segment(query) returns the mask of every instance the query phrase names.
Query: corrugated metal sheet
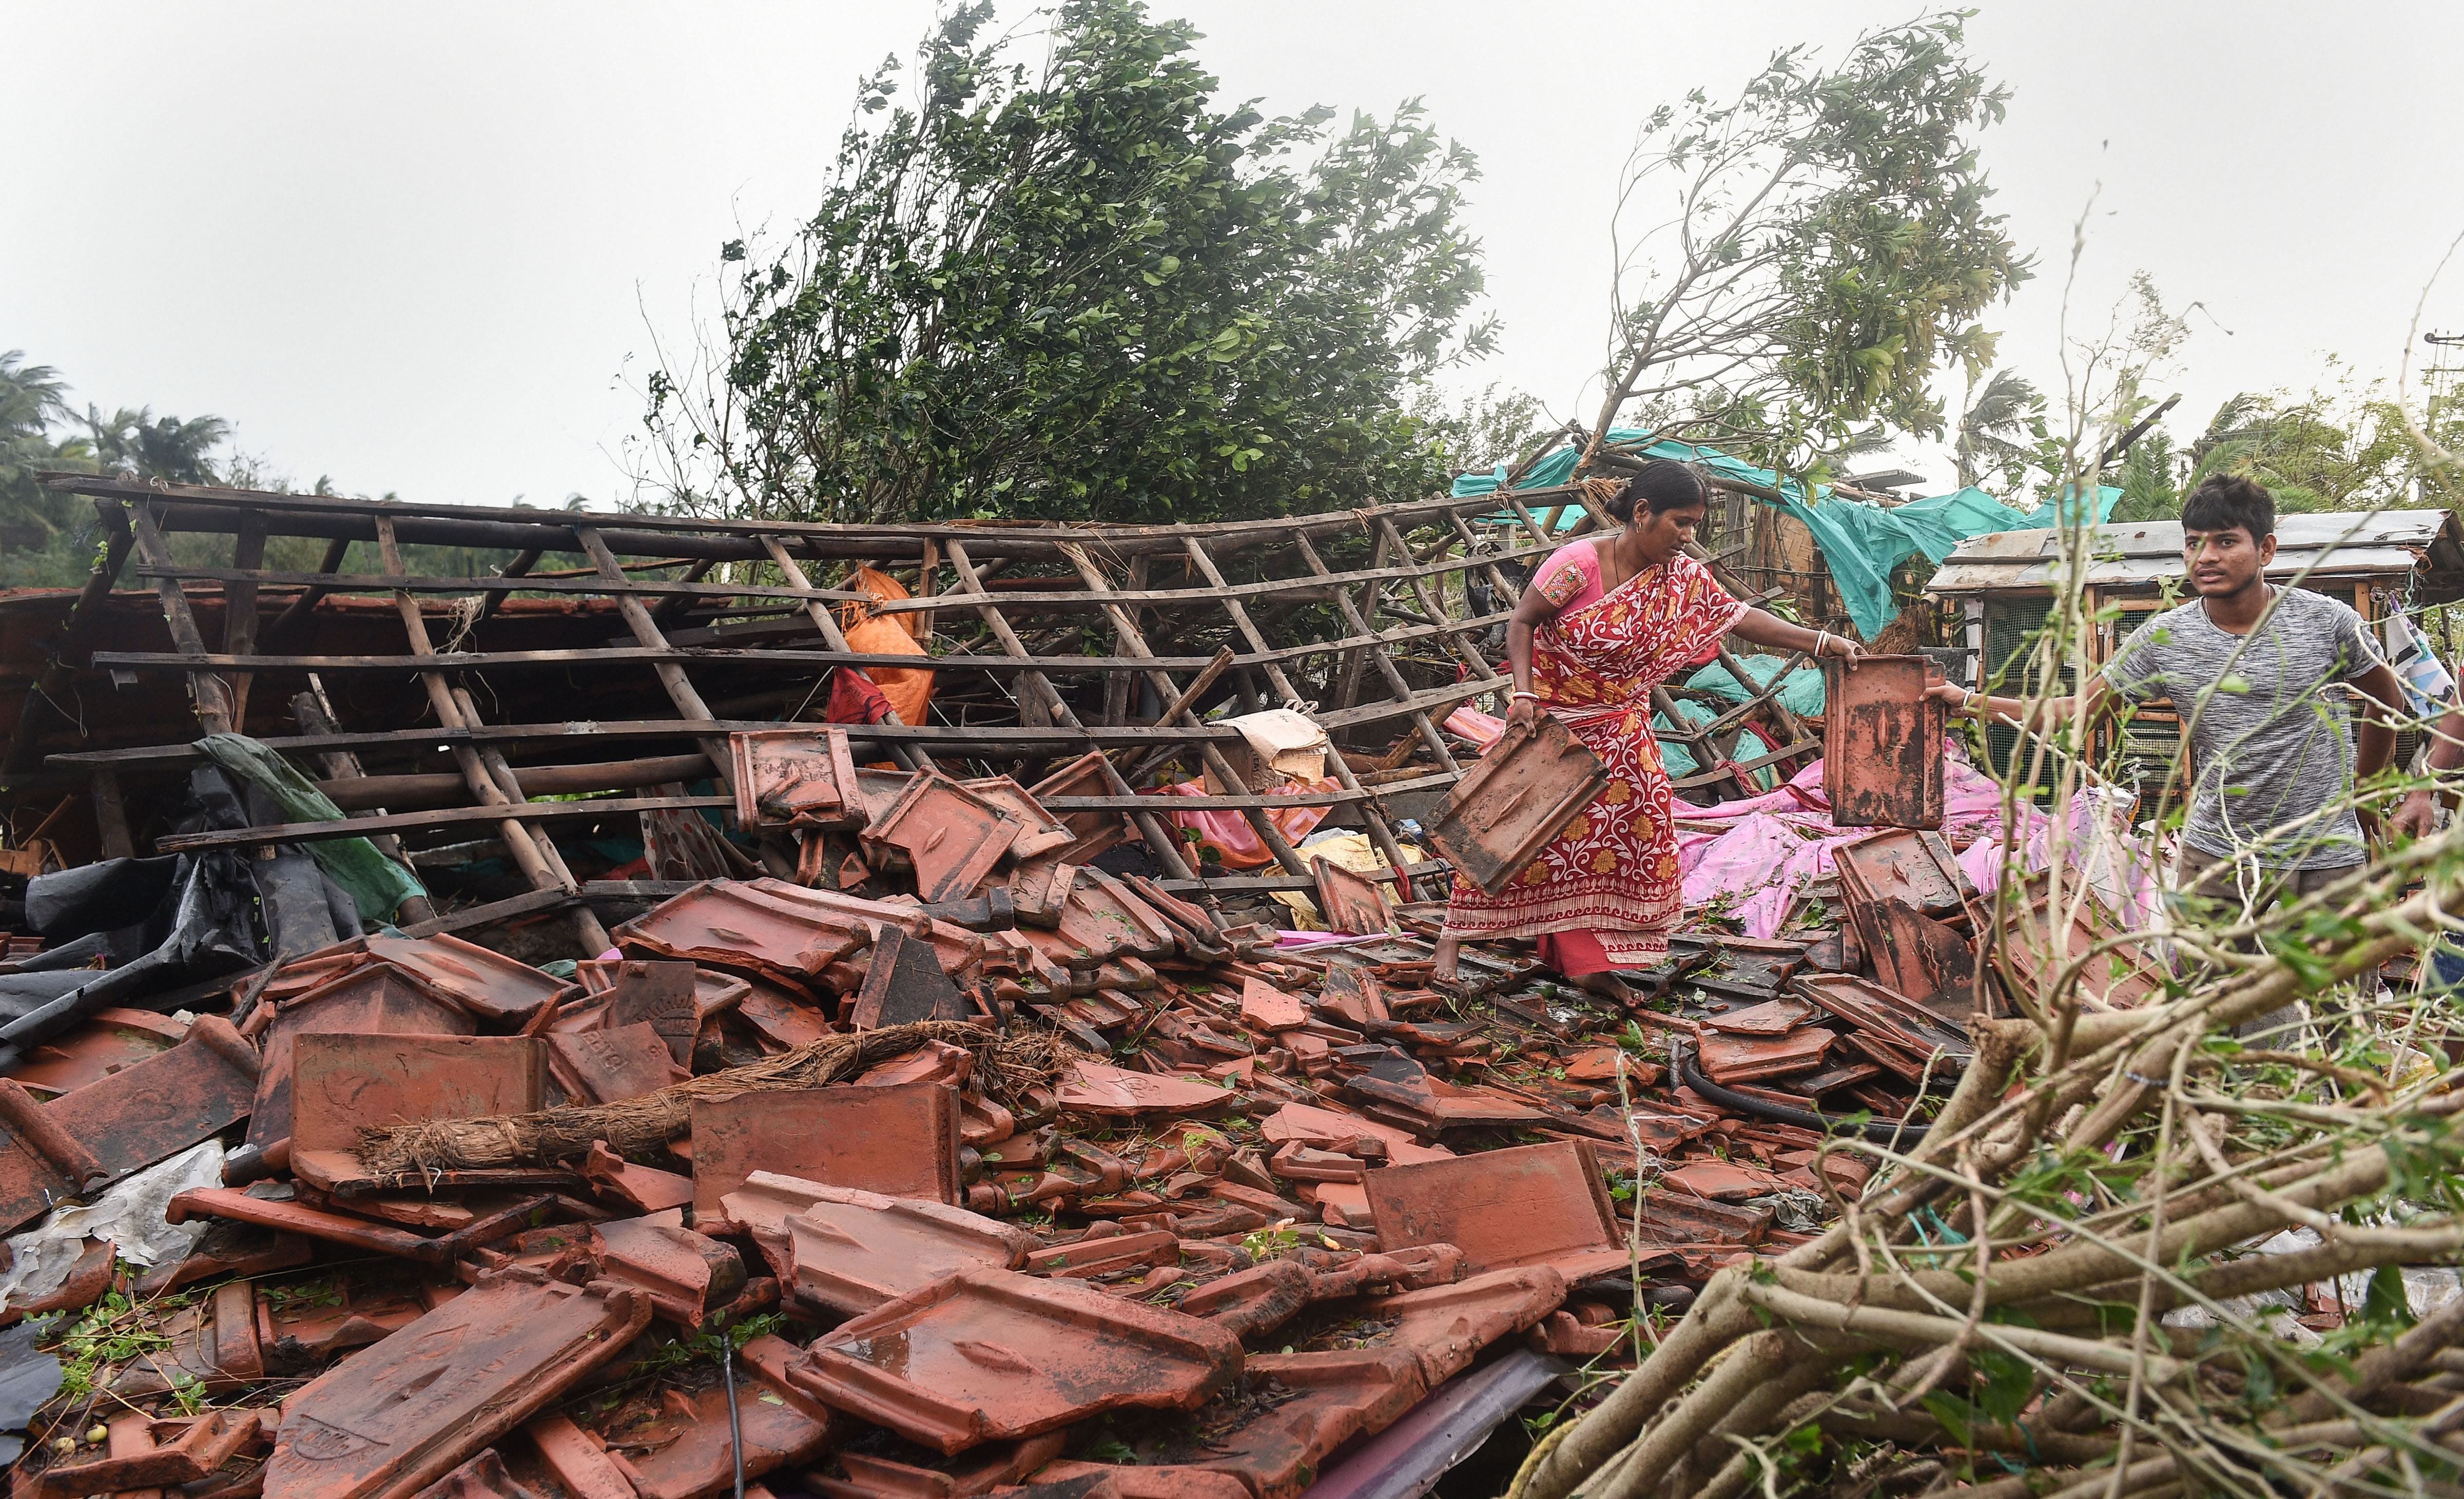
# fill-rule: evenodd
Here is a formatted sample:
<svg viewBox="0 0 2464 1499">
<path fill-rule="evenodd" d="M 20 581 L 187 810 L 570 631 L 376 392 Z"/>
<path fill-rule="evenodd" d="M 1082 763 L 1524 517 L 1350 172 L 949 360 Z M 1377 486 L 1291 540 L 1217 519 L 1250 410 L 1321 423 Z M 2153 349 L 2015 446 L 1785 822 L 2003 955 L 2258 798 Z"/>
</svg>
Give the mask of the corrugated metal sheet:
<svg viewBox="0 0 2464 1499">
<path fill-rule="evenodd" d="M 2308 571 L 2312 578 L 2415 576 L 2416 595 L 2433 600 L 2464 596 L 2464 532 L 2445 510 L 2288 515 L 2278 521 L 2277 556 L 2267 576 L 2285 580 Z M 2061 565 L 2062 539 L 2055 531 L 2035 530 L 1990 533 L 1965 541 L 1945 562 L 1927 586 L 1931 593 L 1946 595 L 2052 587 Z M 2149 584 L 2182 576 L 2182 528 L 2177 521 L 2103 528 L 2094 536 L 2086 581 L 2101 586 Z"/>
</svg>

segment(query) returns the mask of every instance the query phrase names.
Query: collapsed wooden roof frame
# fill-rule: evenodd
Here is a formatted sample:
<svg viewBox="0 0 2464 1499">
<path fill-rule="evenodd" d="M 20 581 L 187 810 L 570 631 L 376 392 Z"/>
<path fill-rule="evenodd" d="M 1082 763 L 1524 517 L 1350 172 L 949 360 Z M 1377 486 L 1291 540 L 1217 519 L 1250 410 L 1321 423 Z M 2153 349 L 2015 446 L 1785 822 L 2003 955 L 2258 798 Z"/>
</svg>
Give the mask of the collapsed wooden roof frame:
<svg viewBox="0 0 2464 1499">
<path fill-rule="evenodd" d="M 1463 768 L 1437 719 L 1502 681 L 1478 643 L 1520 593 L 1501 564 L 1535 559 L 1606 520 L 1579 488 L 1437 499 L 1286 518 L 1166 526 L 840 526 L 381 502 L 49 474 L 48 487 L 92 498 L 107 526 L 105 555 L 69 617 L 43 681 L 88 665 L 116 672 L 183 672 L 203 731 L 228 731 L 241 721 L 252 678 L 270 672 L 416 674 L 437 726 L 296 734 L 265 741 L 277 751 L 319 758 L 344 807 L 378 808 L 327 823 L 273 825 L 160 838 L 158 852 L 365 836 L 399 857 L 399 835 L 466 825 L 499 836 L 532 893 L 422 923 L 438 931 L 538 910 L 567 908 L 588 951 L 605 946 L 588 897 L 537 825 L 549 819 L 720 806 L 728 797 L 682 795 L 683 783 L 709 777 L 730 792 L 726 733 L 773 724 L 715 718 L 693 680 L 696 665 L 917 666 L 916 658 L 852 652 L 831 606 L 867 596 L 812 585 L 807 565 L 865 561 L 950 569 L 960 591 L 880 606 L 885 613 L 969 611 L 1001 652 L 932 657 L 935 672 L 978 672 L 1008 684 L 1021 711 L 1018 726 L 883 723 L 850 728 L 861 751 L 920 769 L 941 757 L 1016 762 L 1107 750 L 1108 794 L 1056 799 L 1052 810 L 1126 813 L 1169 880 L 1199 882 L 1179 836 L 1114 764 L 1118 750 L 1143 750 L 1142 763 L 1193 751 L 1226 788 L 1242 785 L 1222 754 L 1236 731 L 1199 721 L 1191 706 L 1228 668 L 1247 668 L 1286 706 L 1304 703 L 1291 676 L 1309 657 L 1338 656 L 1333 701 L 1311 711 L 1333 736 L 1402 719 L 1440 772 L 1374 790 L 1333 755 L 1334 791 L 1293 799 L 1246 793 L 1173 799 L 1172 810 L 1234 810 L 1248 820 L 1283 873 L 1206 881 L 1213 889 L 1306 886 L 1310 865 L 1265 814 L 1269 805 L 1353 805 L 1392 868 L 1425 880 L 1443 866 L 1407 863 L 1379 793 L 1449 785 Z M 691 739 L 701 754 L 592 765 L 512 767 L 507 751 L 573 750 L 571 722 L 486 723 L 463 674 L 543 665 L 653 672 L 675 717 L 586 726 L 589 739 Z M 612 600 L 634 644 L 583 650 L 441 652 L 417 600 L 424 596 L 477 597 L 481 621 L 516 592 Z M 1717 781 L 1813 748 L 1768 691 L 1677 737 L 1710 770 L 1688 783 Z M 403 653 L 343 658 L 297 651 L 320 599 L 339 594 L 391 595 L 404 622 Z M 160 598 L 173 651 L 83 653 L 86 631 L 130 555 Z M 812 648 L 677 644 L 667 632 L 686 610 L 800 609 L 812 631 Z M 49 755 L 51 765 L 90 773 L 105 853 L 132 852 L 116 781 L 120 770 L 193 763 L 198 751 L 182 743 Z M 1161 655 L 1149 644 L 1139 615 L 1197 608 L 1225 621 L 1247 649 L 1199 657 Z M 1111 629 L 1112 655 L 1036 655 L 1012 616 L 1097 610 Z M 494 576 L 427 576 L 407 571 L 402 548 L 420 543 L 511 550 L 515 559 Z M 1273 642 L 1250 610 L 1294 600 L 1332 602 L 1347 634 L 1336 640 Z M 414 745 L 449 749 L 453 776 L 364 776 L 356 755 Z M 1417 641 L 1439 641 L 1463 665 L 1457 684 L 1414 689 L 1389 653 Z M 1793 744 L 1741 767 L 1726 758 L 1746 717 L 1768 702 Z M 985 575 L 1015 562 L 1066 563 L 1080 588 L 990 590 Z M 309 574 L 265 569 L 265 544 L 276 535 L 325 539 L 322 566 Z M 231 566 L 178 564 L 165 538 L 178 531 L 231 535 Z M 1479 569 L 1501 608 L 1468 619 L 1449 607 L 1444 576 Z M 1103 722 L 1088 723 L 1053 684 L 1092 674 L 1107 678 Z M 226 601 L 224 640 L 204 639 L 187 590 L 219 584 Z M 1317 543 L 1346 532 L 1371 544 L 1370 567 L 1336 572 Z M 31 694 L 4 763 L 22 770 L 47 706 Z M 458 776 L 457 805 L 386 813 L 378 797 L 433 793 Z M 1483 542 L 1465 517 L 1506 508 L 1516 517 L 1506 547 Z M 769 563 L 783 582 L 704 581 L 723 562 Z M 590 576 L 525 576 L 550 553 L 587 557 Z M 1142 679 L 1165 708 L 1156 724 L 1128 722 L 1134 683 Z M 1178 558 L 1199 586 L 1149 587 L 1150 564 Z M 382 573 L 338 574 L 352 541 L 373 543 Z M 532 799 L 582 790 L 641 792 L 649 774 L 662 793 L 575 802 Z M 1262 562 L 1256 580 L 1230 582 L 1221 564 L 1236 554 Z M 1573 533 L 1555 533 L 1555 506 L 1589 511 Z M 658 560 L 686 568 L 678 579 L 633 576 Z M 1126 565 L 1130 587 L 1117 587 L 1098 558 Z M 1657 701 L 1671 722 L 1684 722 L 1664 689 Z"/>
</svg>

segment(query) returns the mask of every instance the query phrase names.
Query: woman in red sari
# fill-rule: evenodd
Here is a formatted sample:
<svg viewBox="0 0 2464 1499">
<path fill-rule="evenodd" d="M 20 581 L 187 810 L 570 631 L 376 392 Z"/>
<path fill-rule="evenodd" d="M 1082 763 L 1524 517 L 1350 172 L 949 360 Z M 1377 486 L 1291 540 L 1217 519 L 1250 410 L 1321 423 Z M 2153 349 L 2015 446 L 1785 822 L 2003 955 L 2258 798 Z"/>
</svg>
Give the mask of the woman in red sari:
<svg viewBox="0 0 2464 1499">
<path fill-rule="evenodd" d="M 1697 663 L 1727 635 L 1774 649 L 1855 659 L 1862 649 L 1848 638 L 1798 626 L 1739 602 L 1720 587 L 1705 565 L 1683 554 L 1706 513 L 1709 487 L 1690 465 L 1656 461 L 1602 506 L 1623 528 L 1613 534 L 1578 539 L 1551 555 L 1534 575 L 1508 624 L 1506 646 L 1514 684 L 1507 723 L 1533 724 L 1544 710 L 1556 716 L 1598 757 L 1612 777 L 1602 792 L 1500 893 L 1492 897 L 1457 876 L 1437 954 L 1438 977 L 1451 980 L 1463 939 L 1536 938 L 1543 962 L 1595 992 L 1624 998 L 1612 969 L 1651 967 L 1663 959 L 1681 909 L 1681 881 L 1672 816 L 1673 793 L 1651 725 L 1651 687 Z"/>
</svg>

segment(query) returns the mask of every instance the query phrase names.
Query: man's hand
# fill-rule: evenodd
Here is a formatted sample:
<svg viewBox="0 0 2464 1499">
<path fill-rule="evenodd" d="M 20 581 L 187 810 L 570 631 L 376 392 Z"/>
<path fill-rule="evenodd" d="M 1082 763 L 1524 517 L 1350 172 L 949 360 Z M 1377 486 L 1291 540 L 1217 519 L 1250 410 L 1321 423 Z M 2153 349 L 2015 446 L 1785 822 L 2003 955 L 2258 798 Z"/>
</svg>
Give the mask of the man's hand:
<svg viewBox="0 0 2464 1499">
<path fill-rule="evenodd" d="M 2433 830 L 2435 818 L 2434 797 L 2429 789 L 2423 788 L 2407 795 L 2387 826 L 2389 836 L 2416 839 L 2428 836 Z"/>
<path fill-rule="evenodd" d="M 1527 697 L 1515 697 L 1509 704 L 1505 722 L 1510 727 L 1518 725 L 1528 728 L 1537 727 L 1542 715 L 1541 704 L 1534 698 Z"/>
</svg>

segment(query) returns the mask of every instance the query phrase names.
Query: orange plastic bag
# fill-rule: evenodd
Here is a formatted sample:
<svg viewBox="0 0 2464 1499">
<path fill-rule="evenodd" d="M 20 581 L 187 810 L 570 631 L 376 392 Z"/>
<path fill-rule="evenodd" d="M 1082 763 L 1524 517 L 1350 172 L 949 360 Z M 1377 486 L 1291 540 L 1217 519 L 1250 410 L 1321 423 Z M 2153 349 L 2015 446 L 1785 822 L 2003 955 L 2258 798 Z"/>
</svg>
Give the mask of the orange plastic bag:
<svg viewBox="0 0 2464 1499">
<path fill-rule="evenodd" d="M 881 615 L 863 603 L 850 602 L 841 605 L 843 626 L 849 651 L 865 654 L 927 656 L 927 650 L 920 642 L 921 616 L 914 613 Z M 864 668 L 864 672 L 881 691 L 905 725 L 924 724 L 934 683 L 933 671 L 877 667 Z M 909 591 L 891 576 L 867 564 L 858 570 L 847 585 L 884 602 L 909 598 Z"/>
</svg>

